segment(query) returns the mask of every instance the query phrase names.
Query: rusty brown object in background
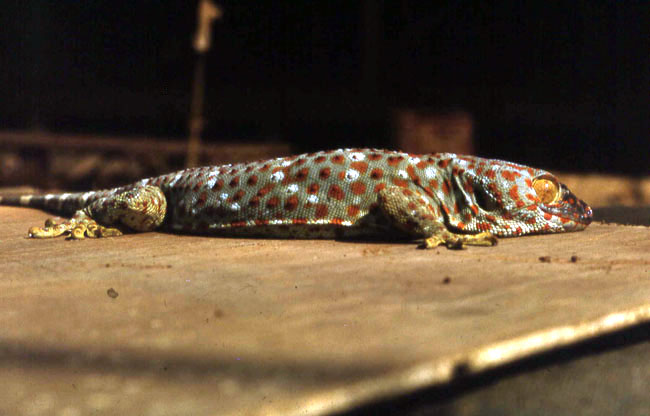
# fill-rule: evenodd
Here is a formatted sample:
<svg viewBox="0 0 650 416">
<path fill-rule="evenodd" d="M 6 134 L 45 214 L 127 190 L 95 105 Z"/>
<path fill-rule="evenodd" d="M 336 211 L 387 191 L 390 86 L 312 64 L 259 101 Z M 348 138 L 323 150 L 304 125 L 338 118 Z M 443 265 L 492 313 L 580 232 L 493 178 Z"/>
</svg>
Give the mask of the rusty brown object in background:
<svg viewBox="0 0 650 416">
<path fill-rule="evenodd" d="M 398 109 L 393 112 L 393 123 L 395 131 L 396 143 L 398 149 L 414 153 L 449 152 L 463 154 L 473 154 L 474 150 L 473 141 L 473 119 L 468 113 L 461 111 L 443 113 L 420 109 Z"/>
</svg>

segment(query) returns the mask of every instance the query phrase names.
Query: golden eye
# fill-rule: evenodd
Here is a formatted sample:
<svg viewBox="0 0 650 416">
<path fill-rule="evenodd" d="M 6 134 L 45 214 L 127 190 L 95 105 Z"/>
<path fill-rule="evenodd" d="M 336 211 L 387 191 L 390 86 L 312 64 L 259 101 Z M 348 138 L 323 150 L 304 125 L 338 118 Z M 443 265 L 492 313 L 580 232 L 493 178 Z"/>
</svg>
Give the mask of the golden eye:
<svg viewBox="0 0 650 416">
<path fill-rule="evenodd" d="M 559 187 L 558 183 L 554 179 L 547 177 L 543 177 L 533 180 L 533 187 L 538 197 L 543 204 L 551 204 L 557 201 L 559 197 Z"/>
</svg>

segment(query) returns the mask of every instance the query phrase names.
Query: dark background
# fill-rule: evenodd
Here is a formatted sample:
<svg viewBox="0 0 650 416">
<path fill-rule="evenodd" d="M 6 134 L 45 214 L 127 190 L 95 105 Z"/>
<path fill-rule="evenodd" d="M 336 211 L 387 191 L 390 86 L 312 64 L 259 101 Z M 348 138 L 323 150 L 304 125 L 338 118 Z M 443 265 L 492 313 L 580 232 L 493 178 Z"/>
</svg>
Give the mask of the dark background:
<svg viewBox="0 0 650 416">
<path fill-rule="evenodd" d="M 477 153 L 555 169 L 648 174 L 650 93 L 650 1 L 615 1 L 501 2 L 471 1 L 260 1 L 218 0 L 225 16 L 214 24 L 213 47 L 207 59 L 205 142 L 281 140 L 290 142 L 296 151 L 345 146 L 391 146 L 391 112 L 398 108 L 425 108 L 437 111 L 467 110 L 474 118 Z M 54 132 L 147 135 L 165 138 L 185 138 L 195 57 L 191 44 L 196 22 L 196 1 L 65 1 L 28 0 L 4 4 L 1 14 L 0 129 L 41 129 Z"/>
</svg>

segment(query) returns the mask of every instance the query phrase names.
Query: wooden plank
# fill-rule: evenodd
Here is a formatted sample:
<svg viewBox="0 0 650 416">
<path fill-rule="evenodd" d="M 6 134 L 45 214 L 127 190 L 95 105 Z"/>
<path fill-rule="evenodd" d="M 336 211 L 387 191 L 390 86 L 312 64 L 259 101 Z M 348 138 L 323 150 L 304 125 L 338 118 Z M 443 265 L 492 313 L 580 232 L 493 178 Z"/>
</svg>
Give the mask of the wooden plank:
<svg viewBox="0 0 650 416">
<path fill-rule="evenodd" d="M 43 222 L 47 215 L 36 210 L 0 207 L 0 395 L 0 414 L 114 414 L 183 415 L 319 415 L 347 409 L 353 405 L 452 380 L 457 372 L 476 373 L 533 354 L 650 320 L 650 229 L 646 227 L 593 224 L 585 232 L 505 239 L 496 247 L 422 251 L 408 244 L 210 238 L 152 233 L 83 241 L 25 239 L 27 227 Z"/>
</svg>

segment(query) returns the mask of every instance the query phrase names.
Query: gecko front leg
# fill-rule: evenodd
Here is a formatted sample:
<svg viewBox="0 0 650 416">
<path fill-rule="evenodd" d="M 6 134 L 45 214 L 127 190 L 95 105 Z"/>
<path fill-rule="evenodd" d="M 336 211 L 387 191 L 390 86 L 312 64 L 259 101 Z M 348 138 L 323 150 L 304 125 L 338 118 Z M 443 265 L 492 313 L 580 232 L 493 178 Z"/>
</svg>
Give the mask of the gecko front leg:
<svg viewBox="0 0 650 416">
<path fill-rule="evenodd" d="M 383 189 L 379 194 L 379 206 L 394 226 L 418 238 L 424 239 L 420 247 L 428 249 L 443 245 L 451 249 L 461 249 L 468 245 L 485 246 L 492 246 L 497 244 L 497 239 L 493 234 L 486 232 L 475 234 L 462 234 L 449 231 L 444 223 L 440 213 L 426 199 L 423 195 L 410 189 L 394 186 Z"/>
<path fill-rule="evenodd" d="M 145 232 L 154 230 L 162 223 L 165 217 L 167 204 L 166 199 L 160 188 L 147 185 L 116 193 L 96 200 L 79 210 L 69 219 L 61 222 L 54 218 L 47 220 L 44 227 L 32 227 L 28 232 L 28 236 L 34 238 L 51 238 L 66 234 L 72 239 L 82 239 L 86 237 L 96 238 L 122 235 L 122 227 L 139 232 Z"/>
</svg>

